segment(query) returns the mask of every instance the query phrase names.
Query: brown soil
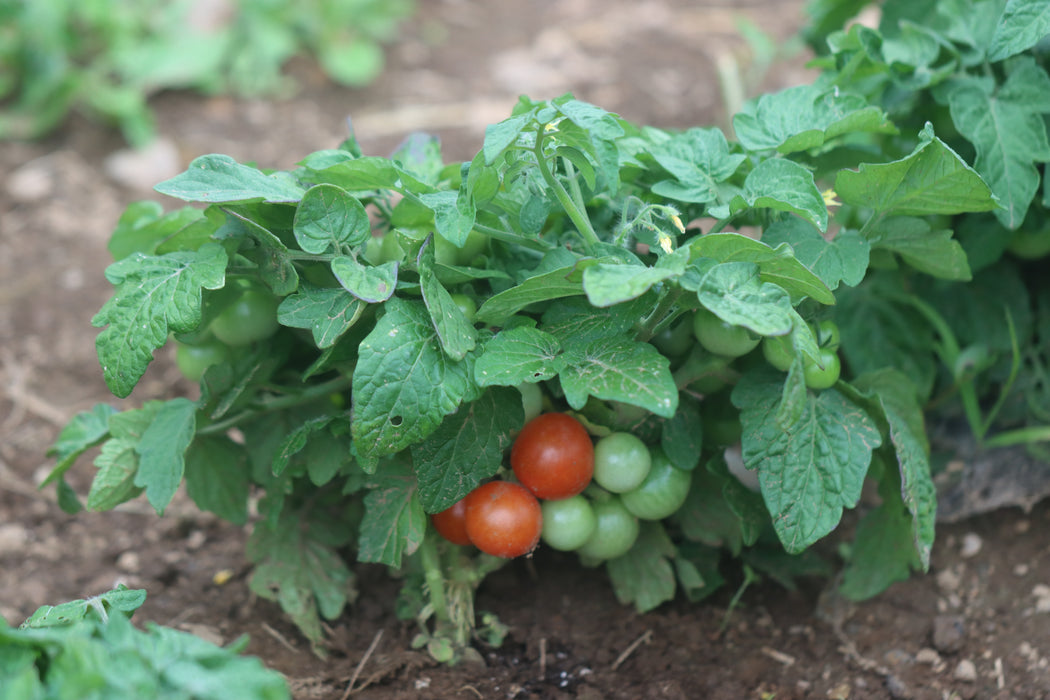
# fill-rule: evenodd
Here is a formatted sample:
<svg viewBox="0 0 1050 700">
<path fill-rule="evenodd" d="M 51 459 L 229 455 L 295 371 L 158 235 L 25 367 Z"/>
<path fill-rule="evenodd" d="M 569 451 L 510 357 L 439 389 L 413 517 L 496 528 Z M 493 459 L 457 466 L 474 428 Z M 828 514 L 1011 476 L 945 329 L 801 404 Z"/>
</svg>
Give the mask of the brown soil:
<svg viewBox="0 0 1050 700">
<path fill-rule="evenodd" d="M 468 159 L 480 146 L 484 126 L 506 116 L 519 93 L 546 98 L 568 91 L 635 121 L 669 127 L 724 124 L 725 93 L 717 76 L 736 70 L 747 94 L 807 81 L 803 53 L 781 50 L 765 69 L 738 34 L 737 18 L 744 17 L 778 40 L 789 36 L 801 24 L 801 0 L 733 2 L 574 0 L 507 3 L 433 0 L 406 28 L 378 85 L 357 92 L 331 86 L 307 63 L 292 68 L 302 92 L 286 100 L 239 100 L 166 93 L 155 98 L 161 136 L 174 152 L 139 159 L 136 190 L 109 157 L 123 145 L 113 132 L 77 118 L 43 144 L 4 144 L 0 153 L 0 450 L 0 615 L 17 624 L 38 606 L 98 593 L 121 581 L 150 594 L 136 620 L 152 620 L 226 642 L 248 632 L 251 652 L 288 676 L 297 699 L 374 698 L 1050 698 L 1050 544 L 1050 507 L 1001 510 L 940 528 L 930 574 L 898 585 L 874 601 L 849 607 L 820 596 L 820 581 L 793 593 L 768 583 L 749 588 L 727 618 L 732 591 L 696 607 L 679 600 L 644 616 L 618 605 L 604 577 L 551 553 L 510 565 L 485 582 L 477 606 L 496 612 L 512 631 L 503 648 L 484 651 L 485 666 L 446 668 L 409 649 L 413 628 L 393 618 L 393 586 L 382 570 L 361 567 L 361 597 L 330 629 L 332 650 L 326 662 L 318 659 L 274 606 L 247 593 L 243 531 L 198 512 L 181 496 L 162 519 L 138 501 L 112 512 L 65 516 L 50 492 L 35 489 L 50 467 L 44 453 L 67 418 L 99 401 L 111 401 L 95 359 L 90 318 L 111 293 L 101 273 L 109 259 L 104 244 L 124 206 L 201 153 L 218 152 L 284 169 L 308 153 L 341 141 L 349 115 L 366 153 L 387 153 L 412 129 L 440 134 L 448 159 Z M 128 401 L 192 392 L 164 356 Z M 91 469 L 74 470 L 73 486 L 86 491 Z M 215 575 L 232 570 L 233 578 L 219 586 Z"/>
</svg>

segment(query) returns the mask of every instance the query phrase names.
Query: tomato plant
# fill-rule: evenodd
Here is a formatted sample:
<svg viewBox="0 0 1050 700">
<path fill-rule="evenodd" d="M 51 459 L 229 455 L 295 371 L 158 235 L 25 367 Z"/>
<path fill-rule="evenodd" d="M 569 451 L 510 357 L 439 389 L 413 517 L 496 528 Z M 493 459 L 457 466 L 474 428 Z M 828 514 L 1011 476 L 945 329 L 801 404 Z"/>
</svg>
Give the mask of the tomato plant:
<svg viewBox="0 0 1050 700">
<path fill-rule="evenodd" d="M 279 327 L 277 316 L 277 307 L 280 300 L 269 292 L 255 288 L 248 288 L 234 302 L 221 311 L 211 323 L 210 330 L 219 340 L 229 346 L 240 346 L 266 339 L 275 333 Z"/>
<path fill-rule="evenodd" d="M 566 551 L 575 550 L 584 544 L 593 534 L 597 525 L 597 520 L 593 507 L 585 496 L 579 494 L 565 499 L 544 501 L 541 505 L 543 521 L 541 537 L 546 544 L 557 550 Z"/>
<path fill-rule="evenodd" d="M 56 447 L 55 481 L 71 500 L 65 474 L 79 455 L 101 444 L 102 454 L 87 506 L 106 509 L 141 493 L 158 512 L 166 508 L 183 481 L 199 506 L 251 527 L 252 591 L 283 603 L 313 644 L 348 601 L 349 556 L 403 573 L 404 599 L 435 659 L 466 651 L 475 629 L 469 599 L 447 602 L 474 589 L 500 556 L 527 551 L 543 533 L 543 497 L 554 514 L 586 499 L 598 525 L 579 549 L 581 562 L 601 561 L 619 596 L 644 611 L 686 590 L 691 598 L 708 595 L 705 572 L 725 552 L 756 562 L 791 561 L 833 530 L 869 487 L 884 497 L 864 518 L 845 572 L 844 594 L 864 596 L 929 565 L 936 509 L 923 412 L 965 417 L 981 447 L 1044 437 L 1050 406 L 1041 378 L 1048 300 L 1033 268 L 1005 250 L 1014 230 L 1041 226 L 1042 161 L 1017 144 L 1046 144 L 1046 126 L 1027 99 L 1050 91 L 1050 78 L 1027 32 L 1005 31 L 974 45 L 953 11 L 937 12 L 938 68 L 899 35 L 859 24 L 817 31 L 822 80 L 757 97 L 733 116 L 733 139 L 717 127 L 671 131 L 639 125 L 568 95 L 540 102 L 523 97 L 507 119 L 488 128 L 475 158 L 444 163 L 436 139 L 412 140 L 389 158 L 364 155 L 353 138 L 275 173 L 219 155 L 202 156 L 156 191 L 205 207 L 133 207 L 114 232 L 113 295 L 94 318 L 102 376 L 117 397 L 129 396 L 167 337 L 199 337 L 245 283 L 280 302 L 275 321 L 289 331 L 257 336 L 199 393 L 115 411 L 103 405 L 77 416 Z M 509 488 L 534 516 L 472 531 L 466 514 L 467 535 L 483 550 L 445 546 L 427 518 L 477 494 Z M 995 135 L 993 107 L 1032 133 Z M 991 3 L 988 15 L 1014 29 L 1020 15 Z M 518 547 L 498 550 L 480 541 L 503 531 Z M 624 460 L 638 440 L 664 456 Z M 681 491 L 656 487 L 690 478 L 687 500 L 674 512 Z M 938 133 L 923 104 L 955 129 Z M 762 476 L 755 495 L 733 476 Z M 496 481 L 507 461 L 520 484 Z M 989 157 L 1009 145 L 1010 158 Z"/>
<path fill-rule="evenodd" d="M 601 438 L 594 447 L 594 480 L 606 490 L 616 493 L 621 493 L 634 489 L 644 480 L 650 469 L 651 457 L 648 448 L 639 438 L 629 433 L 617 432 Z"/>
<path fill-rule="evenodd" d="M 458 501 L 448 508 L 430 516 L 432 524 L 439 534 L 451 543 L 459 545 L 468 545 L 472 543 L 467 531 L 466 522 L 466 498 Z"/>
<path fill-rule="evenodd" d="M 516 478 L 538 498 L 547 499 L 558 499 L 567 498 L 582 492 L 590 482 L 595 469 L 595 456 L 593 443 L 585 428 L 574 417 L 561 413 L 545 413 L 528 422 L 517 436 L 510 452 L 510 463 Z"/>
<path fill-rule="evenodd" d="M 493 481 L 482 485 L 471 491 L 465 499 L 465 530 L 470 541 L 483 552 L 502 558 L 513 558 L 530 553 L 539 542 L 542 529 L 542 509 L 535 496 L 519 484 L 505 481 Z"/>
</svg>

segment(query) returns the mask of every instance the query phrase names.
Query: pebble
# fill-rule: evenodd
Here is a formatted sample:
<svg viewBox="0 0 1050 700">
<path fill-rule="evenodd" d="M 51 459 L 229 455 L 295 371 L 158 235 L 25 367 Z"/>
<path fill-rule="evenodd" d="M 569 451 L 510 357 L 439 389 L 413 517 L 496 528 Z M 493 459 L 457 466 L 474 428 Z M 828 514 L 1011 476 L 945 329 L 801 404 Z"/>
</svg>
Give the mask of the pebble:
<svg viewBox="0 0 1050 700">
<path fill-rule="evenodd" d="M 955 615 L 938 615 L 933 622 L 932 642 L 935 649 L 943 653 L 950 653 L 958 651 L 962 647 L 965 640 L 966 633 L 965 618 Z"/>
<path fill-rule="evenodd" d="M 52 164 L 46 156 L 26 163 L 10 174 L 7 179 L 7 193 L 16 201 L 26 203 L 40 201 L 52 195 L 56 186 L 56 180 Z"/>
<path fill-rule="evenodd" d="M 129 573 L 135 573 L 139 571 L 141 567 L 141 562 L 138 553 L 129 550 L 120 554 L 116 561 L 116 565 L 119 570 Z"/>
<path fill-rule="evenodd" d="M 975 682 L 977 679 L 977 672 L 975 664 L 970 659 L 964 659 L 959 662 L 954 671 L 953 675 L 955 679 L 964 682 Z"/>
<path fill-rule="evenodd" d="M 884 659 L 886 663 L 892 666 L 899 666 L 907 664 L 913 660 L 911 656 L 907 651 L 897 648 L 887 650 L 884 655 Z"/>
<path fill-rule="evenodd" d="M 960 555 L 964 558 L 971 558 L 977 555 L 981 550 L 983 546 L 983 541 L 981 537 L 975 533 L 970 532 L 964 535 L 960 551 Z"/>
<path fill-rule="evenodd" d="M 961 584 L 961 575 L 952 569 L 946 569 L 936 574 L 936 582 L 943 592 L 952 592 L 958 590 Z"/>
<path fill-rule="evenodd" d="M 181 159 L 175 143 L 169 139 L 160 137 L 141 149 L 121 149 L 110 154 L 105 160 L 103 166 L 105 172 L 113 181 L 122 186 L 133 190 L 150 191 L 157 183 L 177 175 L 182 169 Z"/>
<path fill-rule="evenodd" d="M 29 532 L 24 526 L 15 523 L 0 524 L 0 554 L 17 553 L 23 551 L 25 546 L 29 539 Z"/>
<path fill-rule="evenodd" d="M 941 658 L 938 652 L 934 649 L 927 647 L 921 649 L 916 653 L 915 658 L 916 662 L 923 664 L 934 666 L 941 662 Z"/>
<path fill-rule="evenodd" d="M 891 698 L 905 700 L 913 697 L 911 689 L 900 679 L 895 675 L 891 674 L 886 677 L 885 682 L 886 688 Z"/>
</svg>

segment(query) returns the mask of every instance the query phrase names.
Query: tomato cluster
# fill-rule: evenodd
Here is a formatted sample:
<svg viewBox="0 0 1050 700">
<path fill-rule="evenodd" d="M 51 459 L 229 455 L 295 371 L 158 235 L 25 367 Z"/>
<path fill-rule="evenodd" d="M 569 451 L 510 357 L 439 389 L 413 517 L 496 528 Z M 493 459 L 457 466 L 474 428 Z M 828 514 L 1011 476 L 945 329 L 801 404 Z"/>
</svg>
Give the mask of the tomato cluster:
<svg viewBox="0 0 1050 700">
<path fill-rule="evenodd" d="M 528 421 L 511 446 L 510 463 L 516 481 L 493 481 L 480 485 L 451 507 L 430 517 L 436 530 L 449 541 L 459 545 L 472 544 L 488 554 L 508 558 L 529 554 L 541 540 L 556 550 L 578 552 L 583 560 L 595 562 L 622 556 L 632 547 L 639 533 L 639 519 L 660 520 L 676 512 L 684 504 L 691 482 L 691 473 L 678 468 L 658 449 L 651 449 L 634 435 L 622 432 L 609 433 L 595 443 L 583 425 L 570 414 L 544 413 Z"/>
</svg>

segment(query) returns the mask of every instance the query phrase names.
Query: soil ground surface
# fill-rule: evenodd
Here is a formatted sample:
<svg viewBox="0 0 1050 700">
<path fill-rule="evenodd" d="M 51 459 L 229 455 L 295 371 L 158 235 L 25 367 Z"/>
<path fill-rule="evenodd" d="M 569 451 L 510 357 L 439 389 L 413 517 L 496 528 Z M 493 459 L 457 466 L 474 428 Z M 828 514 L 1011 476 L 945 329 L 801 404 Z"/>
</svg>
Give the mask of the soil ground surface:
<svg viewBox="0 0 1050 700">
<path fill-rule="evenodd" d="M 468 159 L 480 148 L 484 126 L 506 117 L 519 94 L 549 98 L 568 91 L 634 121 L 666 127 L 725 125 L 725 102 L 806 81 L 805 51 L 784 41 L 803 23 L 801 0 L 699 2 L 646 0 L 495 2 L 431 0 L 405 27 L 380 81 L 364 91 L 334 87 L 308 62 L 291 66 L 299 91 L 288 98 L 255 101 L 163 93 L 154 99 L 161 140 L 146 153 L 127 153 L 117 133 L 77 117 L 44 143 L 0 145 L 0 615 L 17 625 L 39 606 L 103 592 L 119 582 L 149 591 L 137 618 L 177 627 L 223 643 L 249 633 L 250 651 L 287 676 L 297 700 L 348 698 L 699 698 L 728 699 L 855 698 L 1050 698 L 1050 507 L 1003 508 L 940 527 L 930 572 L 861 605 L 844 605 L 820 593 L 825 582 L 813 581 L 792 592 L 767 582 L 749 587 L 731 611 L 732 589 L 699 606 L 679 600 L 643 616 L 619 605 L 603 575 L 549 552 L 508 566 L 484 582 L 477 607 L 495 612 L 512 630 L 501 649 L 483 649 L 485 666 L 443 667 L 408 646 L 415 630 L 392 615 L 395 586 L 382 570 L 359 567 L 361 596 L 342 618 L 330 624 L 330 657 L 319 660 L 275 606 L 248 594 L 243 531 L 200 512 L 182 495 L 160 519 L 140 500 L 110 512 L 66 516 L 55 504 L 53 491 L 35 488 L 50 467 L 45 451 L 68 418 L 99 401 L 114 401 L 101 380 L 90 319 L 111 293 L 101 273 L 109 261 L 105 241 L 127 202 L 154 196 L 148 189 L 203 153 L 218 152 L 268 167 L 287 168 L 313 150 L 332 147 L 345 136 L 349 116 L 366 153 L 387 154 L 411 130 L 440 134 L 447 159 Z M 128 402 L 194 393 L 163 354 Z M 741 19 L 764 32 L 773 43 L 752 45 L 741 38 Z M 71 473 L 73 486 L 85 493 L 93 470 L 85 464 Z M 233 577 L 219 586 L 215 574 L 228 571 Z"/>
</svg>

